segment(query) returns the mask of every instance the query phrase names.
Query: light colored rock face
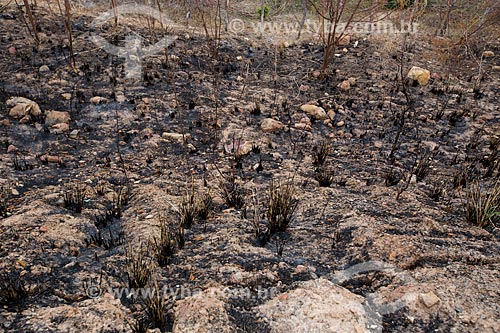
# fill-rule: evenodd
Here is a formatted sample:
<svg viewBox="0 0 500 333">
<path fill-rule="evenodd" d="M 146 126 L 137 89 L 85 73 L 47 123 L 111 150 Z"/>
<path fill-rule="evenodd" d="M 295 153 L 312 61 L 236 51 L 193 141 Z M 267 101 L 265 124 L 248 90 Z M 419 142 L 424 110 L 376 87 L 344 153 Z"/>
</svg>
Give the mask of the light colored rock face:
<svg viewBox="0 0 500 333">
<path fill-rule="evenodd" d="M 309 104 L 305 104 L 300 107 L 302 111 L 303 111 L 307 114 L 313 118 L 317 120 L 323 120 L 328 118 L 327 114 L 323 108 L 318 106 Z"/>
<path fill-rule="evenodd" d="M 52 308 L 48 307 L 47 308 L 31 309 L 24 311 L 23 315 L 29 318 L 30 327 L 28 327 L 29 331 L 38 332 L 67 332 L 71 333 L 84 332 L 94 333 L 107 332 L 128 332 L 130 328 L 126 320 L 130 315 L 130 311 L 123 306 L 118 300 L 109 295 L 105 295 L 104 297 L 86 300 L 72 305 L 64 305 Z"/>
<path fill-rule="evenodd" d="M 272 333 L 309 332 L 336 332 L 369 332 L 366 328 L 367 323 L 366 314 L 362 304 L 364 298 L 350 292 L 346 289 L 334 284 L 327 280 L 320 278 L 320 279 L 308 281 L 302 284 L 296 289 L 290 292 L 279 295 L 263 305 L 259 306 L 259 310 L 268 320 Z"/>
<path fill-rule="evenodd" d="M 45 123 L 50 126 L 53 125 L 63 123 L 68 123 L 70 119 L 70 116 L 68 112 L 54 111 L 48 111 L 47 110 L 46 115 Z"/>
<path fill-rule="evenodd" d="M 198 294 L 176 302 L 173 333 L 225 333 L 234 332 L 228 315 L 225 309 L 224 302 L 216 295 L 222 295 L 222 290 L 217 288 L 210 288 Z"/>
<path fill-rule="evenodd" d="M 280 131 L 284 128 L 284 124 L 277 120 L 270 118 L 265 118 L 261 123 L 261 128 L 264 132 L 271 133 L 275 133 Z"/>
<path fill-rule="evenodd" d="M 427 85 L 429 81 L 430 77 L 430 71 L 416 66 L 413 66 L 408 73 L 407 77 L 412 80 L 416 81 L 422 86 Z"/>
</svg>

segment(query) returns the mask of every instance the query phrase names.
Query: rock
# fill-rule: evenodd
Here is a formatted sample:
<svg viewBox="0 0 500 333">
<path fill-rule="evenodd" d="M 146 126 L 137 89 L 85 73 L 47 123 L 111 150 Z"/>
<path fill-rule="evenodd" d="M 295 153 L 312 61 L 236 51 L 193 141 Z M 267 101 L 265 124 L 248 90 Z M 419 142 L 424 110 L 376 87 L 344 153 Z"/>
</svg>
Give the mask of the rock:
<svg viewBox="0 0 500 333">
<path fill-rule="evenodd" d="M 336 123 L 336 127 L 341 127 L 345 125 L 345 122 L 344 121 L 340 121 Z"/>
<path fill-rule="evenodd" d="M 309 104 L 305 104 L 300 107 L 300 109 L 310 116 L 317 120 L 323 120 L 328 118 L 327 114 L 323 108 L 315 105 Z"/>
<path fill-rule="evenodd" d="M 188 139 L 192 136 L 188 133 L 185 134 L 168 132 L 163 132 L 162 134 L 162 138 L 167 140 L 178 141 L 183 141 Z"/>
<path fill-rule="evenodd" d="M 436 296 L 434 292 L 430 291 L 430 292 L 420 294 L 419 297 L 419 298 L 422 302 L 427 308 L 430 308 L 439 303 L 440 301 L 439 297 L 437 295 Z"/>
<path fill-rule="evenodd" d="M 345 80 L 343 81 L 337 85 L 338 88 L 343 91 L 347 91 L 349 90 L 351 86 L 349 81 L 347 80 Z"/>
<path fill-rule="evenodd" d="M 152 137 L 154 133 L 154 131 L 150 128 L 146 128 L 141 131 L 141 136 L 142 138 L 146 138 L 147 139 Z"/>
<path fill-rule="evenodd" d="M 485 58 L 491 58 L 495 56 L 495 53 L 492 51 L 484 51 L 482 55 L 484 59 Z"/>
<path fill-rule="evenodd" d="M 14 152 L 18 150 L 18 148 L 13 145 L 9 145 L 7 149 L 7 153 Z"/>
<path fill-rule="evenodd" d="M 24 104 L 18 104 L 16 105 L 10 109 L 9 113 L 9 117 L 10 116 L 14 118 L 21 118 L 25 116 L 26 114 L 26 105 Z"/>
<path fill-rule="evenodd" d="M 340 38 L 338 41 L 338 46 L 348 46 L 350 43 L 351 39 L 350 35 L 344 35 L 342 36 L 336 36 L 337 38 L 341 37 Z"/>
<path fill-rule="evenodd" d="M 172 333 L 190 333 L 195 332 L 218 333 L 227 333 L 234 332 L 229 316 L 226 311 L 225 302 L 221 300 L 225 291 L 217 288 L 210 288 L 195 295 L 177 301 L 174 311 L 174 315 L 175 319 Z"/>
<path fill-rule="evenodd" d="M 189 153 L 192 154 L 197 152 L 197 148 L 192 144 L 190 142 L 187 146 Z"/>
<path fill-rule="evenodd" d="M 440 81 L 442 80 L 442 76 L 438 73 L 432 73 L 431 76 L 432 79 L 436 81 Z"/>
<path fill-rule="evenodd" d="M 351 132 L 353 136 L 360 138 L 366 135 L 367 132 L 363 130 L 356 128 L 351 131 Z"/>
<path fill-rule="evenodd" d="M 57 123 L 51 127 L 51 133 L 58 134 L 66 132 L 70 131 L 68 130 L 70 129 L 68 124 L 66 123 Z"/>
<path fill-rule="evenodd" d="M 275 133 L 281 131 L 285 126 L 283 123 L 277 120 L 270 118 L 266 118 L 260 124 L 262 131 L 269 133 Z"/>
<path fill-rule="evenodd" d="M 240 156 L 244 156 L 249 154 L 252 150 L 253 145 L 251 142 L 238 139 L 233 139 L 235 140 L 232 140 L 228 143 L 224 145 L 224 151 L 228 154 L 232 154 Z"/>
<path fill-rule="evenodd" d="M 17 196 L 19 195 L 19 193 L 14 187 L 11 191 L 12 195 Z"/>
<path fill-rule="evenodd" d="M 295 129 L 299 130 L 312 131 L 312 127 L 310 125 L 303 123 L 295 123 L 294 126 Z"/>
<path fill-rule="evenodd" d="M 26 319 L 24 330 L 33 332 L 37 331 L 58 332 L 76 332 L 78 331 L 92 333 L 117 331 L 115 332 L 125 332 L 130 330 L 129 325 L 127 322 L 131 313 L 126 307 L 121 304 L 120 300 L 115 298 L 110 294 L 105 293 L 102 297 L 98 297 L 90 299 L 84 296 L 80 296 L 82 298 L 72 304 L 55 305 L 51 307 L 30 308 L 23 312 Z M 96 292 L 100 292 L 97 287 Z M 70 296 L 78 296 L 71 294 Z"/>
<path fill-rule="evenodd" d="M 321 75 L 321 71 L 317 70 L 314 70 L 312 74 L 314 78 L 319 78 Z"/>
<path fill-rule="evenodd" d="M 91 98 L 90 97 L 90 102 L 96 105 L 101 104 L 103 104 L 108 103 L 108 99 L 104 97 L 99 96 L 95 96 Z"/>
<path fill-rule="evenodd" d="M 496 71 L 500 71 L 500 66 L 492 66 L 492 70 Z"/>
<path fill-rule="evenodd" d="M 21 118 L 27 115 L 39 116 L 42 112 L 38 104 L 32 100 L 22 97 L 13 97 L 6 101 L 6 105 L 13 107 L 9 112 L 9 116 L 16 118 Z"/>
<path fill-rule="evenodd" d="M 64 93 L 60 95 L 66 100 L 70 100 L 72 96 L 70 93 Z"/>
<path fill-rule="evenodd" d="M 74 129 L 76 130 L 71 131 L 69 135 L 70 138 L 75 139 L 77 138 L 79 134 L 79 130 Z"/>
<path fill-rule="evenodd" d="M 309 126 L 311 126 L 311 119 L 310 121 L 309 117 L 302 117 L 299 122 L 300 123 L 305 124 Z"/>
<path fill-rule="evenodd" d="M 0 125 L 4 126 L 8 126 L 10 125 L 10 121 L 7 119 L 2 119 L 4 120 L 0 121 Z"/>
<path fill-rule="evenodd" d="M 263 169 L 262 163 L 258 162 L 260 163 L 255 163 L 252 167 L 252 169 L 258 172 L 262 171 Z"/>
<path fill-rule="evenodd" d="M 50 126 L 61 123 L 69 123 L 70 119 L 70 116 L 68 112 L 56 111 L 47 111 L 46 113 L 45 124 Z"/>
<path fill-rule="evenodd" d="M 407 77 L 412 80 L 416 81 L 422 86 L 427 85 L 429 81 L 430 77 L 430 71 L 427 70 L 416 66 L 413 66 L 408 73 Z"/>
<path fill-rule="evenodd" d="M 46 73 L 50 72 L 50 68 L 46 65 L 42 65 L 39 69 L 39 72 L 42 73 Z"/>
<path fill-rule="evenodd" d="M 424 114 L 422 114 L 418 116 L 417 119 L 421 121 L 426 122 L 427 120 L 427 116 Z"/>
<path fill-rule="evenodd" d="M 51 155 L 44 155 L 40 156 L 40 161 L 50 163 L 55 163 L 62 164 L 63 162 L 63 161 L 60 157 Z"/>
<path fill-rule="evenodd" d="M 283 158 L 281 154 L 276 152 L 272 153 L 271 156 L 272 156 L 274 160 L 281 161 Z"/>
<path fill-rule="evenodd" d="M 31 117 L 28 115 L 27 115 L 23 117 L 18 121 L 22 124 L 31 122 Z"/>
<path fill-rule="evenodd" d="M 330 120 L 334 120 L 335 116 L 335 111 L 331 109 L 330 109 L 327 114 L 327 115 Z"/>
<path fill-rule="evenodd" d="M 266 303 L 257 307 L 259 312 L 266 317 L 272 332 L 280 333 L 297 332 L 368 332 L 366 325 L 369 319 L 368 314 L 363 306 L 364 298 L 354 294 L 344 288 L 334 284 L 326 279 L 322 278 L 301 283 L 297 289 L 278 295 Z"/>
<path fill-rule="evenodd" d="M 302 265 L 297 265 L 297 267 L 295 269 L 294 273 L 297 274 L 304 273 L 308 271 L 308 268 L 306 266 Z"/>
<path fill-rule="evenodd" d="M 8 51 L 10 55 L 15 55 L 16 53 L 16 48 L 12 46 L 13 47 L 9 47 Z"/>
</svg>

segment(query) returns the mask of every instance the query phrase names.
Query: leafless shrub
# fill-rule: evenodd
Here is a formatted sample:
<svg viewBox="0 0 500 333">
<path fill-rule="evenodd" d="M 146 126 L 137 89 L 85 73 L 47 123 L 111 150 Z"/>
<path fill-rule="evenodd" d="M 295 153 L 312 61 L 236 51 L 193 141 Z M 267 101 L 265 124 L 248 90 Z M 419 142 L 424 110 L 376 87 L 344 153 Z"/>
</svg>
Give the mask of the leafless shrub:
<svg viewBox="0 0 500 333">
<path fill-rule="evenodd" d="M 347 38 L 347 32 L 355 22 L 363 22 L 377 20 L 381 18 L 375 18 L 375 13 L 381 6 L 376 3 L 371 4 L 363 0 L 343 1 L 345 0 L 328 0 L 319 2 L 308 0 L 320 18 L 321 25 L 320 30 L 324 51 L 323 61 L 321 71 L 324 73 L 334 56 L 335 50 L 344 39 Z"/>
</svg>

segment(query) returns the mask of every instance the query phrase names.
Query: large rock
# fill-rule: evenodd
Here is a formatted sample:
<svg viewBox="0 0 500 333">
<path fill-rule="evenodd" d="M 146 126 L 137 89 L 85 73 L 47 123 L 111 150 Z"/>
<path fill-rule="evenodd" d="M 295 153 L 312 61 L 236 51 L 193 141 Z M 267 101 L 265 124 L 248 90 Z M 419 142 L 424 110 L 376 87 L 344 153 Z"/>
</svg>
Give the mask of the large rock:
<svg viewBox="0 0 500 333">
<path fill-rule="evenodd" d="M 70 119 L 70 116 L 68 112 L 54 111 L 47 111 L 46 113 L 45 124 L 50 126 L 61 123 L 69 123 Z"/>
<path fill-rule="evenodd" d="M 265 118 L 261 123 L 261 128 L 264 132 L 271 133 L 275 133 L 280 131 L 284 128 L 284 124 L 281 122 L 277 120 L 270 118 Z"/>
<path fill-rule="evenodd" d="M 129 330 L 129 326 L 126 321 L 130 316 L 130 310 L 123 306 L 119 300 L 114 298 L 111 295 L 107 294 L 102 297 L 94 299 L 89 299 L 81 302 L 53 307 L 40 307 L 42 308 L 31 307 L 22 313 L 28 320 L 24 331 L 39 332 L 87 332 L 91 333 L 106 332 L 125 332 Z"/>
<path fill-rule="evenodd" d="M 416 66 L 413 66 L 408 73 L 407 77 L 412 80 L 416 81 L 422 86 L 427 85 L 429 81 L 430 77 L 430 71 Z"/>
<path fill-rule="evenodd" d="M 216 288 L 210 288 L 202 292 L 176 302 L 174 320 L 173 333 L 227 333 L 234 332 L 228 315 L 225 308 L 225 303 L 221 298 L 223 295 L 223 290 Z"/>
<path fill-rule="evenodd" d="M 307 114 L 313 118 L 317 120 L 323 120 L 328 118 L 326 111 L 321 107 L 315 105 L 309 104 L 305 104 L 300 107 L 302 111 L 303 111 Z"/>
<path fill-rule="evenodd" d="M 277 296 L 258 308 L 261 313 L 266 316 L 273 333 L 305 332 L 336 332 L 370 332 L 366 329 L 367 323 L 367 314 L 363 306 L 364 298 L 354 294 L 344 288 L 334 284 L 328 280 L 320 278 L 302 283 L 297 289 Z"/>
<path fill-rule="evenodd" d="M 39 105 L 35 102 L 29 99 L 22 97 L 12 97 L 6 101 L 6 105 L 11 107 L 9 112 L 9 116 L 16 118 L 22 118 L 27 115 L 38 116 L 42 113 Z"/>
</svg>

